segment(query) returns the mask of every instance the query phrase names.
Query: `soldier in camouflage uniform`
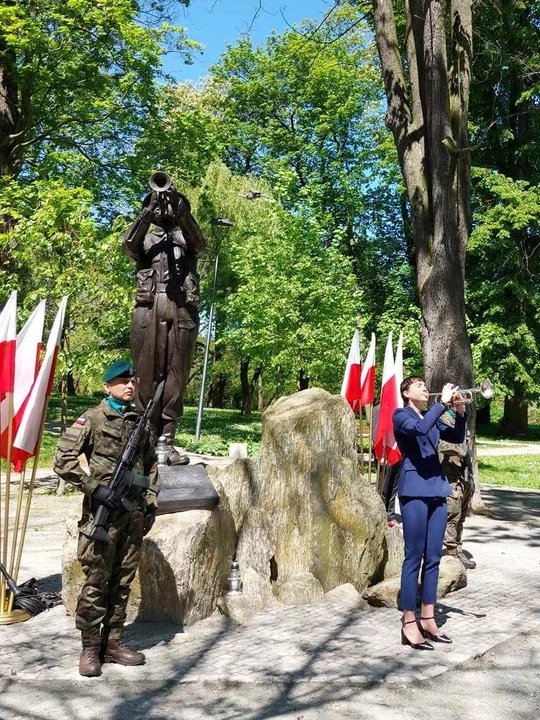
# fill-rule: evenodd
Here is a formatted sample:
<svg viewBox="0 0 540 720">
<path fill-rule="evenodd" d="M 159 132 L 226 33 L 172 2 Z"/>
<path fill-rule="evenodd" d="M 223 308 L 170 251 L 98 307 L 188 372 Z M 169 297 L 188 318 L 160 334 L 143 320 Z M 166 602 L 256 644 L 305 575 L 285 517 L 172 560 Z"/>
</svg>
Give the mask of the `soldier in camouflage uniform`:
<svg viewBox="0 0 540 720">
<path fill-rule="evenodd" d="M 474 490 L 472 479 L 471 461 L 466 438 L 462 444 L 456 444 L 440 441 L 438 448 L 440 461 L 444 472 L 451 486 L 452 494 L 447 500 L 448 517 L 444 541 L 447 555 L 457 557 L 466 568 L 471 569 L 476 567 L 475 561 L 465 555 L 462 546 L 462 536 L 463 526 Z M 448 425 L 453 426 L 455 421 L 455 413 L 450 409 L 440 418 Z"/>
<path fill-rule="evenodd" d="M 86 676 L 101 676 L 101 662 L 114 662 L 124 665 L 141 665 L 146 661 L 143 653 L 134 650 L 121 641 L 131 586 L 138 567 L 143 536 L 150 530 L 155 520 L 158 489 L 156 455 L 148 430 L 140 443 L 133 472 L 149 477 L 149 488 L 135 492 L 136 507 L 131 511 L 126 511 L 117 496 L 107 485 L 138 415 L 130 407 L 136 391 L 133 365 L 126 361 L 117 361 L 108 367 L 104 376 L 104 387 L 107 397 L 96 407 L 84 413 L 61 438 L 57 446 L 54 469 L 58 475 L 84 492 L 82 515 L 79 525 L 78 557 L 86 579 L 78 600 L 76 615 L 76 627 L 81 631 L 83 649 L 79 663 L 79 674 Z M 99 505 L 104 505 L 111 511 L 109 525 L 106 529 L 111 539 L 110 545 L 89 539 L 93 524 L 93 514 Z M 78 459 L 82 454 L 87 458 L 90 475 L 84 471 Z"/>
</svg>

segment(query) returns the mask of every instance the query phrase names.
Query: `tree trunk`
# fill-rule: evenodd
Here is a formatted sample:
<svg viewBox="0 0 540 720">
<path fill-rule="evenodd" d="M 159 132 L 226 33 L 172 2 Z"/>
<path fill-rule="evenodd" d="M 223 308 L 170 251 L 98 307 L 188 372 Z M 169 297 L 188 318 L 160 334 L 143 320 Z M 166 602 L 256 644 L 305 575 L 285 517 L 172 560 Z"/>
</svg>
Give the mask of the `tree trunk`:
<svg viewBox="0 0 540 720">
<path fill-rule="evenodd" d="M 491 421 L 491 403 L 489 402 L 484 406 L 477 409 L 477 425 L 489 425 Z"/>
<path fill-rule="evenodd" d="M 304 369 L 300 369 L 298 379 L 298 386 L 300 391 L 308 389 L 309 385 L 309 378 L 306 373 Z"/>
<path fill-rule="evenodd" d="M 393 134 L 411 209 L 412 232 L 414 240 L 418 292 L 421 315 L 420 331 L 426 381 L 431 391 L 438 392 L 447 381 L 467 387 L 473 387 L 472 351 L 466 327 L 464 287 L 466 249 L 471 226 L 470 207 L 470 153 L 468 145 L 468 110 L 472 53 L 472 0 L 405 0 L 406 31 L 403 52 L 406 56 L 408 73 L 406 78 L 397 31 L 392 0 L 373 0 L 375 30 L 388 105 L 387 124 Z M 474 445 L 476 411 L 471 405 L 469 428 Z M 451 62 L 447 61 L 447 48 L 451 48 Z"/>
<path fill-rule="evenodd" d="M 258 411 L 261 412 L 264 410 L 264 402 L 263 383 L 263 379 L 262 372 L 259 376 L 258 381 Z"/>
<path fill-rule="evenodd" d="M 226 379 L 223 375 L 219 375 L 214 378 L 209 387 L 207 398 L 207 407 L 214 408 L 223 408 L 224 404 L 224 395 L 226 383 Z"/>
<path fill-rule="evenodd" d="M 501 421 L 501 426 L 500 431 L 502 435 L 513 438 L 526 437 L 528 430 L 528 404 L 523 398 L 523 389 L 519 383 L 515 383 L 513 396 L 505 396 L 503 417 Z"/>
<path fill-rule="evenodd" d="M 249 370 L 250 358 L 248 357 L 241 360 L 240 374 L 242 393 L 242 405 L 241 414 L 246 417 L 250 417 L 252 412 L 252 408 L 253 394 L 258 380 L 263 370 L 262 366 L 257 367 L 250 381 L 249 378 Z"/>
</svg>

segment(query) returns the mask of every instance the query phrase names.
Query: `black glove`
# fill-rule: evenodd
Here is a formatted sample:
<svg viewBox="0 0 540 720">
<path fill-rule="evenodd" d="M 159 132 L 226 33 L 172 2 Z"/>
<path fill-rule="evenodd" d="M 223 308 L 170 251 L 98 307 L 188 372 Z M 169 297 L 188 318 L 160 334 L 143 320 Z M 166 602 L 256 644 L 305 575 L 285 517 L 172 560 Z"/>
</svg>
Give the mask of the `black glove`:
<svg viewBox="0 0 540 720">
<path fill-rule="evenodd" d="M 107 487 L 99 484 L 98 487 L 93 491 L 92 496 L 97 503 L 106 507 L 110 510 L 123 510 L 125 509 L 120 498 L 116 494 L 114 491 Z"/>
<path fill-rule="evenodd" d="M 145 536 L 149 533 L 155 522 L 156 516 L 156 510 L 154 506 L 150 506 L 145 510 L 144 523 L 144 530 L 143 535 Z"/>
</svg>

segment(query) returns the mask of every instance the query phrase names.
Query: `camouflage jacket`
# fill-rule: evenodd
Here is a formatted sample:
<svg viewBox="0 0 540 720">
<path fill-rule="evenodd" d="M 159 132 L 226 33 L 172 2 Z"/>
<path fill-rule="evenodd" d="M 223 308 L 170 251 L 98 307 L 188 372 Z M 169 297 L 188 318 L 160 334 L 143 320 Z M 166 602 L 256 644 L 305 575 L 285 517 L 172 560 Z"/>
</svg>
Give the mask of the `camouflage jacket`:
<svg viewBox="0 0 540 720">
<path fill-rule="evenodd" d="M 57 446 L 54 464 L 54 470 L 60 477 L 76 486 L 89 496 L 100 483 L 106 485 L 123 450 L 128 436 L 132 429 L 137 418 L 137 413 L 129 411 L 122 415 L 112 408 L 105 399 L 97 406 L 87 411 L 68 429 L 60 439 Z M 157 497 L 159 490 L 156 456 L 154 446 L 147 430 L 140 444 L 133 469 L 135 473 L 146 475 L 150 477 L 150 486 L 140 495 L 143 505 L 157 505 Z M 80 455 L 86 456 L 90 475 L 83 468 L 80 462 Z"/>
</svg>

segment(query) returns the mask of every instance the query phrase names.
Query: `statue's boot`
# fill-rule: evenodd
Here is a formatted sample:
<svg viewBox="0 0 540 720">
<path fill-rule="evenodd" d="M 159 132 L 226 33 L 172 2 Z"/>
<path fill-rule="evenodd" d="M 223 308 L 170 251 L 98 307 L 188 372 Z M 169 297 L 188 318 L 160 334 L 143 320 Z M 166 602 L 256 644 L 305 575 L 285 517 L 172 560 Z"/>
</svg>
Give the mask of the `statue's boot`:
<svg viewBox="0 0 540 720">
<path fill-rule="evenodd" d="M 174 444 L 176 425 L 175 423 L 170 422 L 163 425 L 163 434 L 166 444 L 170 447 L 170 451 L 167 457 L 166 464 L 171 466 L 184 465 L 189 464 L 190 461 L 188 456 L 184 453 L 180 453 L 175 449 Z"/>
</svg>

